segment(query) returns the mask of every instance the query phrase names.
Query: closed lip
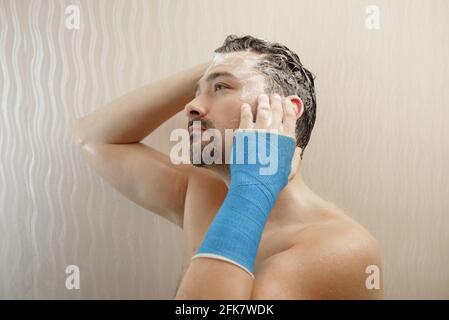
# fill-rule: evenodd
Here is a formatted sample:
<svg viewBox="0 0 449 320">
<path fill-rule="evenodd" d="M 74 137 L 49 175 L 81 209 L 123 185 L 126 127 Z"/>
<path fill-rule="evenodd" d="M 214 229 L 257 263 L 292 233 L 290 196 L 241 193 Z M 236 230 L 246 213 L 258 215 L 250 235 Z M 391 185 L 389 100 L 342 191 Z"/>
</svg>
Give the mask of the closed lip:
<svg viewBox="0 0 449 320">
<path fill-rule="evenodd" d="M 193 126 L 189 126 L 188 128 L 189 134 L 192 134 L 193 130 Z M 201 127 L 201 132 L 207 130 L 203 127 Z"/>
</svg>

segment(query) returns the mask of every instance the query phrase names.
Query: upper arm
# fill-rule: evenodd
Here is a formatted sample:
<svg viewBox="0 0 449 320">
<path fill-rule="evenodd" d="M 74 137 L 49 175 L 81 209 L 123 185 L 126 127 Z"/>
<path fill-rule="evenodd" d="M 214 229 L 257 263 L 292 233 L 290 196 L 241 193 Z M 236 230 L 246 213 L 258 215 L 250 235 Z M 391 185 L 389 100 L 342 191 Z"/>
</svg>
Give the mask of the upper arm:
<svg viewBox="0 0 449 320">
<path fill-rule="evenodd" d="M 81 152 L 92 167 L 116 189 L 125 196 L 137 204 L 182 227 L 185 198 L 188 184 L 189 172 L 186 165 L 173 165 L 168 156 L 142 143 L 122 144 L 113 144 L 90 142 L 85 142 L 80 145 Z"/>
</svg>

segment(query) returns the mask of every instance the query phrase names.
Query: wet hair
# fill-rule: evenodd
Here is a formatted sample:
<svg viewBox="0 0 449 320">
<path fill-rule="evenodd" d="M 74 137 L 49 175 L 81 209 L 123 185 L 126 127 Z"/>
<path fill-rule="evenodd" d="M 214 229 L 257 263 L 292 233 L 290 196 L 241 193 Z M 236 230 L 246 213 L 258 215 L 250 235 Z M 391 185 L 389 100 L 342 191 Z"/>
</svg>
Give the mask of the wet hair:
<svg viewBox="0 0 449 320">
<path fill-rule="evenodd" d="M 214 53 L 228 53 L 242 51 L 247 51 L 262 54 L 262 57 L 255 67 L 257 71 L 263 74 L 266 82 L 265 93 L 270 94 L 277 93 L 284 96 L 295 95 L 299 96 L 303 102 L 304 107 L 304 111 L 301 117 L 297 120 L 296 127 L 296 145 L 302 148 L 301 159 L 304 151 L 309 141 L 316 117 L 316 101 L 314 83 L 315 76 L 303 66 L 297 54 L 292 51 L 282 44 L 268 41 L 247 35 L 239 37 L 233 34 L 227 36 L 222 46 L 216 49 Z"/>
</svg>

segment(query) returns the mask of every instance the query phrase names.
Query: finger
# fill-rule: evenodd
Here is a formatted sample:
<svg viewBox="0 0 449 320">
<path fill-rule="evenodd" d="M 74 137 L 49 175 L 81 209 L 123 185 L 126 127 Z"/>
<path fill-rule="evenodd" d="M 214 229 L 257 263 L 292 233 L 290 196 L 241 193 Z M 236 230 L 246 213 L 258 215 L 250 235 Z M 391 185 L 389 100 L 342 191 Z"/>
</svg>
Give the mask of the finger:
<svg viewBox="0 0 449 320">
<path fill-rule="evenodd" d="M 295 177 L 296 173 L 298 170 L 301 158 L 300 159 L 301 149 L 300 147 L 296 147 L 295 150 L 292 161 L 291 166 L 291 171 L 289 175 L 288 180 L 289 182 Z"/>
<path fill-rule="evenodd" d="M 274 129 L 279 129 L 282 123 L 283 111 L 281 98 L 279 94 L 275 94 L 273 95 L 272 96 L 271 103 L 272 119 L 271 128 Z"/>
<path fill-rule="evenodd" d="M 244 103 L 243 103 L 241 107 L 241 113 L 240 124 L 240 128 L 245 129 L 252 128 L 253 126 L 253 117 L 250 104 Z"/>
<path fill-rule="evenodd" d="M 283 104 L 284 108 L 283 119 L 283 126 L 284 134 L 295 137 L 296 119 L 296 109 L 297 111 L 296 105 L 291 102 L 291 100 L 286 98 Z"/>
<path fill-rule="evenodd" d="M 266 129 L 268 128 L 270 124 L 272 119 L 271 109 L 268 96 L 269 95 L 263 94 L 259 96 L 258 101 L 257 110 L 257 114 L 255 126 L 258 129 Z"/>
</svg>

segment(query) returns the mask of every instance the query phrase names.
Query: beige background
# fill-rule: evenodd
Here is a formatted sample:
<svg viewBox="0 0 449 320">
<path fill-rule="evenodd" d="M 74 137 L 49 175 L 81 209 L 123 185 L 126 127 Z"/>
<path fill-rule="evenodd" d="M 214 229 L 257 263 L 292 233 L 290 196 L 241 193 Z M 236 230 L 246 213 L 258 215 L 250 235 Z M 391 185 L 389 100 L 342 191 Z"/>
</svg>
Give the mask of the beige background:
<svg viewBox="0 0 449 320">
<path fill-rule="evenodd" d="M 134 1 L 0 1 L 1 116 L 0 128 L 0 298 L 18 299 L 172 298 L 181 268 L 181 230 L 127 200 L 108 185 L 85 164 L 73 145 L 70 127 L 74 120 L 131 89 L 208 59 L 229 33 L 248 34 L 283 43 L 297 52 L 303 62 L 317 77 L 317 122 L 304 158 L 303 175 L 312 189 L 344 210 L 372 232 L 380 241 L 384 257 L 386 298 L 449 298 L 449 241 L 448 146 L 449 92 L 446 88 L 449 72 L 449 1 Z M 168 153 L 170 129 L 186 125 L 186 116 L 181 112 L 144 141 Z M 65 267 L 71 264 L 79 265 L 81 273 L 81 290 L 65 289 Z M 65 8 L 73 3 L 80 7 L 81 25 L 79 31 L 65 28 Z M 365 27 L 366 7 L 372 3 L 380 7 L 380 30 L 370 30 Z"/>
</svg>

